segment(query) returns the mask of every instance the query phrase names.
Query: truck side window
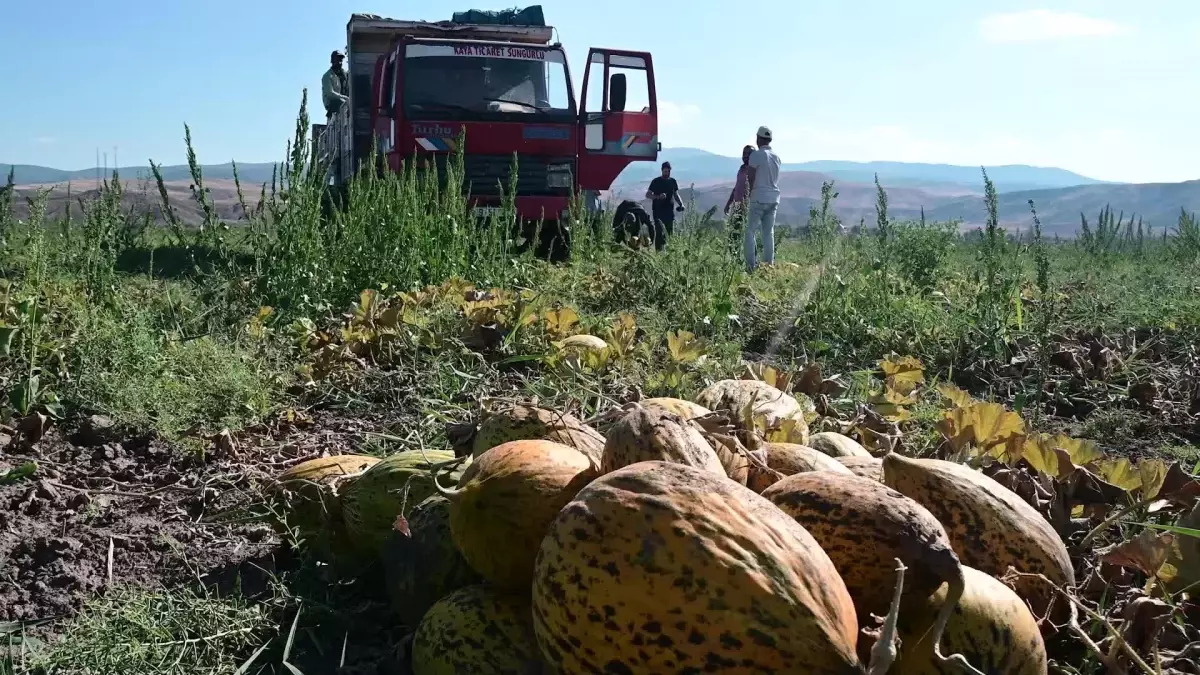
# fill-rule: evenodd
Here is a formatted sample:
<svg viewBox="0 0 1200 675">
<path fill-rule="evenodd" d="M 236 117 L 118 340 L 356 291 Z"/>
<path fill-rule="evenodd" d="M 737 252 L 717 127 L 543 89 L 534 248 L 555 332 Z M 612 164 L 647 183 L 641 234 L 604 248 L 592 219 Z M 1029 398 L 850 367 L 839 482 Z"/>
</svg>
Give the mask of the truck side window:
<svg viewBox="0 0 1200 675">
<path fill-rule="evenodd" d="M 382 108 L 391 108 L 394 103 L 396 64 L 395 60 L 390 60 L 385 66 L 381 76 L 382 80 L 380 90 L 380 100 L 377 105 Z"/>
</svg>

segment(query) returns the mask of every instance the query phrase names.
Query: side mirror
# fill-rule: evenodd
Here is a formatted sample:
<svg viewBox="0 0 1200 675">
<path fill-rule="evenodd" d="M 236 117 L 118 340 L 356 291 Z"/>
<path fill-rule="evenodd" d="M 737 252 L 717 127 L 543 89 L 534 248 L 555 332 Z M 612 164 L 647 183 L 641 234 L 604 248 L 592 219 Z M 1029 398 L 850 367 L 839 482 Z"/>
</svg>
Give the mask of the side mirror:
<svg viewBox="0 0 1200 675">
<path fill-rule="evenodd" d="M 626 75 L 623 73 L 615 73 L 610 76 L 609 95 L 609 110 L 613 112 L 624 112 L 627 98 L 627 86 Z"/>
</svg>

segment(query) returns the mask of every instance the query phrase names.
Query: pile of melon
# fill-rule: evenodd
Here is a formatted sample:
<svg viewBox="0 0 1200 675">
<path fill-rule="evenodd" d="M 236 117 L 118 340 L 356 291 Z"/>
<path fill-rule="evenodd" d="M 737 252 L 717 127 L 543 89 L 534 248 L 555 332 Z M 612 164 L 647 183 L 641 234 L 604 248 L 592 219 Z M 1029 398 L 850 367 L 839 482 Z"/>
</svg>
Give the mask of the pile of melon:
<svg viewBox="0 0 1200 675">
<path fill-rule="evenodd" d="M 1038 617 L 1049 611 L 1052 598 L 1040 587 L 1002 583 L 1010 567 L 1070 587 L 1075 576 L 1063 542 L 1045 519 L 1016 494 L 974 469 L 944 460 L 872 455 L 853 439 L 833 433 L 809 434 L 807 403 L 758 380 L 725 380 L 712 384 L 692 401 L 660 398 L 629 404 L 590 421 L 527 404 L 487 412 L 459 451 L 405 451 L 380 461 L 339 458 L 280 478 L 303 520 L 294 528 L 343 556 L 381 561 L 399 620 L 412 629 L 411 666 L 415 675 L 462 673 L 938 673 L 1047 673 L 1047 654 Z M 767 442 L 763 428 L 786 429 L 788 442 Z"/>
</svg>

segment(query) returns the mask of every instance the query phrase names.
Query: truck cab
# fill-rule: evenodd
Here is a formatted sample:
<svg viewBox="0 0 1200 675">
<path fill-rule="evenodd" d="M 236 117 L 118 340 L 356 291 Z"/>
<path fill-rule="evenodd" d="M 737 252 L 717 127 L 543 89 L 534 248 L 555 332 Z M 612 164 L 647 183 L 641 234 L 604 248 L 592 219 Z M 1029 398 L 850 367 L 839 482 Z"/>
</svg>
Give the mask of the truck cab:
<svg viewBox="0 0 1200 675">
<path fill-rule="evenodd" d="M 462 135 L 464 181 L 472 206 L 482 215 L 499 206 L 503 191 L 510 189 L 513 154 L 517 160 L 515 207 L 522 221 L 541 221 L 546 225 L 565 219 L 572 193 L 583 193 L 589 205 L 598 206 L 598 197 L 632 161 L 656 161 L 659 149 L 656 96 L 652 56 L 645 52 L 591 48 L 578 98 L 563 45 L 551 42 L 553 28 L 542 25 L 495 25 L 407 21 L 357 14 L 348 21 L 346 54 L 350 88 L 349 101 L 322 127 L 314 126 L 318 160 L 328 163 L 330 186 L 342 186 L 375 148 L 390 170 L 398 171 L 406 161 L 444 173 L 447 160 Z"/>
</svg>

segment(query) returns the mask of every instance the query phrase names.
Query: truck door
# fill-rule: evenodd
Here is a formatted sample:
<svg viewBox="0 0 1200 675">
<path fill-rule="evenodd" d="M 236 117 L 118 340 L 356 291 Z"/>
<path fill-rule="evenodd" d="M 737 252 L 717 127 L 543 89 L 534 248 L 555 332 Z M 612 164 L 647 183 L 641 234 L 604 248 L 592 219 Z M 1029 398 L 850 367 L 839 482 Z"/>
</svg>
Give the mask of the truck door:
<svg viewBox="0 0 1200 675">
<path fill-rule="evenodd" d="M 393 171 L 399 168 L 399 154 L 397 149 L 399 112 L 398 111 L 398 67 L 401 63 L 403 46 L 399 44 L 393 44 L 391 50 L 380 56 L 376 64 L 374 80 L 377 84 L 373 92 L 375 99 L 372 114 L 373 139 L 380 157 Z"/>
<path fill-rule="evenodd" d="M 580 102 L 579 189 L 584 190 L 607 190 L 622 171 L 633 161 L 655 161 L 661 147 L 657 134 L 657 103 L 652 59 L 650 53 L 591 48 L 585 69 Z"/>
</svg>

